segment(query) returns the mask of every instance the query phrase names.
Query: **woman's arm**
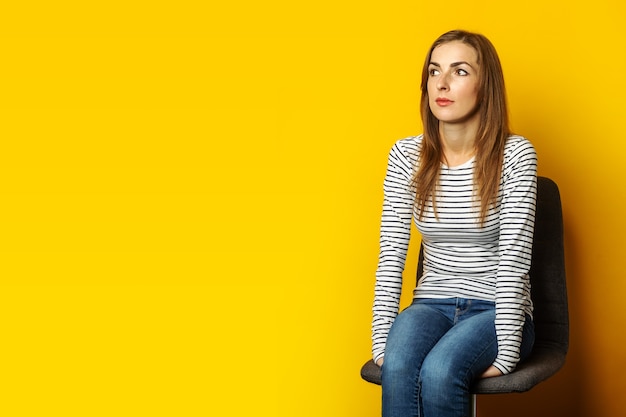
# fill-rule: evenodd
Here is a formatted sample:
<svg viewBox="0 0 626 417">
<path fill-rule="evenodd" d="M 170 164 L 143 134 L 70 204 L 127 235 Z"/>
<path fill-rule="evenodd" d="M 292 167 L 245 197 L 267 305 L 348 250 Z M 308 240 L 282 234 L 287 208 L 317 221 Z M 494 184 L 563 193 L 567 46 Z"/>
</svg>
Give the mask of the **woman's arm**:
<svg viewBox="0 0 626 417">
<path fill-rule="evenodd" d="M 531 260 L 535 215 L 537 178 L 536 180 L 537 162 L 535 149 L 529 141 L 520 137 L 514 137 L 512 146 L 505 150 L 505 161 L 503 171 L 504 182 L 500 216 L 499 262 L 496 285 L 496 316 L 495 323 L 498 346 L 498 353 L 493 366 L 503 374 L 511 373 L 519 361 L 522 332 L 525 320 L 525 313 L 531 308 L 529 274 Z"/>
<path fill-rule="evenodd" d="M 396 143 L 389 153 L 387 169 L 383 187 L 384 193 L 380 232 L 380 250 L 376 276 L 374 296 L 372 330 L 372 351 L 374 360 L 381 363 L 389 330 L 398 313 L 402 282 L 402 278 L 410 236 L 414 199 L 411 184 L 417 149 L 417 141 L 413 138 L 408 138 Z"/>
</svg>

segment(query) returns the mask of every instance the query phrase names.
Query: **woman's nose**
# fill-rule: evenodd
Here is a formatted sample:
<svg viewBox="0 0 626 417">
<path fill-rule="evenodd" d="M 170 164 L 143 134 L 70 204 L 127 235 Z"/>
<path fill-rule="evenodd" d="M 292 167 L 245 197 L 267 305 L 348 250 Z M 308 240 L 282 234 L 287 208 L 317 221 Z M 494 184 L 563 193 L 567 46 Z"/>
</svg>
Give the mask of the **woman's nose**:
<svg viewBox="0 0 626 417">
<path fill-rule="evenodd" d="M 437 83 L 436 85 L 438 90 L 448 90 L 449 86 L 447 75 L 443 74 L 437 79 Z"/>
</svg>

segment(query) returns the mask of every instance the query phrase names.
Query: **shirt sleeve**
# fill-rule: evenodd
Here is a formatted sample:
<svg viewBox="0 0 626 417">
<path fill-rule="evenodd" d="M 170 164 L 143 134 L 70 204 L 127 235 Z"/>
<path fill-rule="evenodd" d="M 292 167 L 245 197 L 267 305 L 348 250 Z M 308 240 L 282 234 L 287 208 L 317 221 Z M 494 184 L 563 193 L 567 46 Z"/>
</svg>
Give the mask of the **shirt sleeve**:
<svg viewBox="0 0 626 417">
<path fill-rule="evenodd" d="M 525 312 L 533 308 L 528 296 L 530 289 L 529 273 L 531 261 L 535 216 L 537 184 L 537 159 L 535 149 L 529 141 L 522 139 L 509 153 L 505 152 L 505 159 L 503 171 L 503 191 L 501 205 L 500 224 L 499 259 L 495 291 L 496 313 L 495 325 L 498 345 L 498 353 L 493 365 L 504 374 L 512 372 L 519 361 L 523 327 L 525 322 Z"/>
<path fill-rule="evenodd" d="M 374 295 L 372 330 L 372 347 L 373 357 L 375 361 L 384 356 L 385 345 L 390 327 L 398 313 L 402 284 L 402 277 L 410 238 L 411 226 L 415 194 L 411 185 L 414 163 L 408 155 L 408 151 L 402 146 L 402 141 L 398 141 L 392 148 L 389 154 L 387 169 L 383 185 L 384 195 L 380 231 L 380 248 Z"/>
</svg>

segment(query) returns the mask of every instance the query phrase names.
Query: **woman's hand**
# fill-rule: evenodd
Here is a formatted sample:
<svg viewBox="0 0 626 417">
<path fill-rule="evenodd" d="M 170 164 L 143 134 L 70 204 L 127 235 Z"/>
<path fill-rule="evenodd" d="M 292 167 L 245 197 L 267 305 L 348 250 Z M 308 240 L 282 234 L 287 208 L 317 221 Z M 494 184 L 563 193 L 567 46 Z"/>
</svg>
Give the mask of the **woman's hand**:
<svg viewBox="0 0 626 417">
<path fill-rule="evenodd" d="M 491 365 L 491 366 L 485 370 L 481 376 L 481 378 L 487 378 L 499 376 L 503 375 L 501 371 L 496 368 L 495 366 Z"/>
</svg>

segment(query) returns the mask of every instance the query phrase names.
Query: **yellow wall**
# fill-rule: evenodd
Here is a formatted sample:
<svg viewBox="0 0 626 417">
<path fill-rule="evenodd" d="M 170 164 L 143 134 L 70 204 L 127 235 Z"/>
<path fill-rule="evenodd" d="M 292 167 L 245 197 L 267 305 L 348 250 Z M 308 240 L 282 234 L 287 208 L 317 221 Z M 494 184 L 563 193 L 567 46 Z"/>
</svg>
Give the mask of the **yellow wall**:
<svg viewBox="0 0 626 417">
<path fill-rule="evenodd" d="M 513 128 L 533 140 L 540 157 L 539 172 L 559 182 L 564 206 L 571 317 L 571 352 L 565 370 L 527 395 L 480 398 L 482 417 L 527 415 L 576 416 L 612 417 L 626 414 L 623 293 L 626 288 L 622 258 L 624 250 L 624 101 L 626 86 L 623 28 L 626 15 L 621 0 L 579 3 L 530 0 L 502 7 L 503 2 L 339 1 L 299 2 L 294 1 L 232 2 L 14 2 L 1 11 L 0 121 L 0 307 L 3 363 L 0 414 L 8 416 L 379 416 L 379 388 L 359 380 L 359 367 L 370 356 L 369 326 L 383 175 L 387 152 L 394 140 L 421 132 L 417 114 L 419 73 L 427 47 L 441 32 L 458 27 L 485 33 L 498 48 L 506 71 Z M 407 275 L 412 282 L 415 262 L 410 262 Z"/>
</svg>

